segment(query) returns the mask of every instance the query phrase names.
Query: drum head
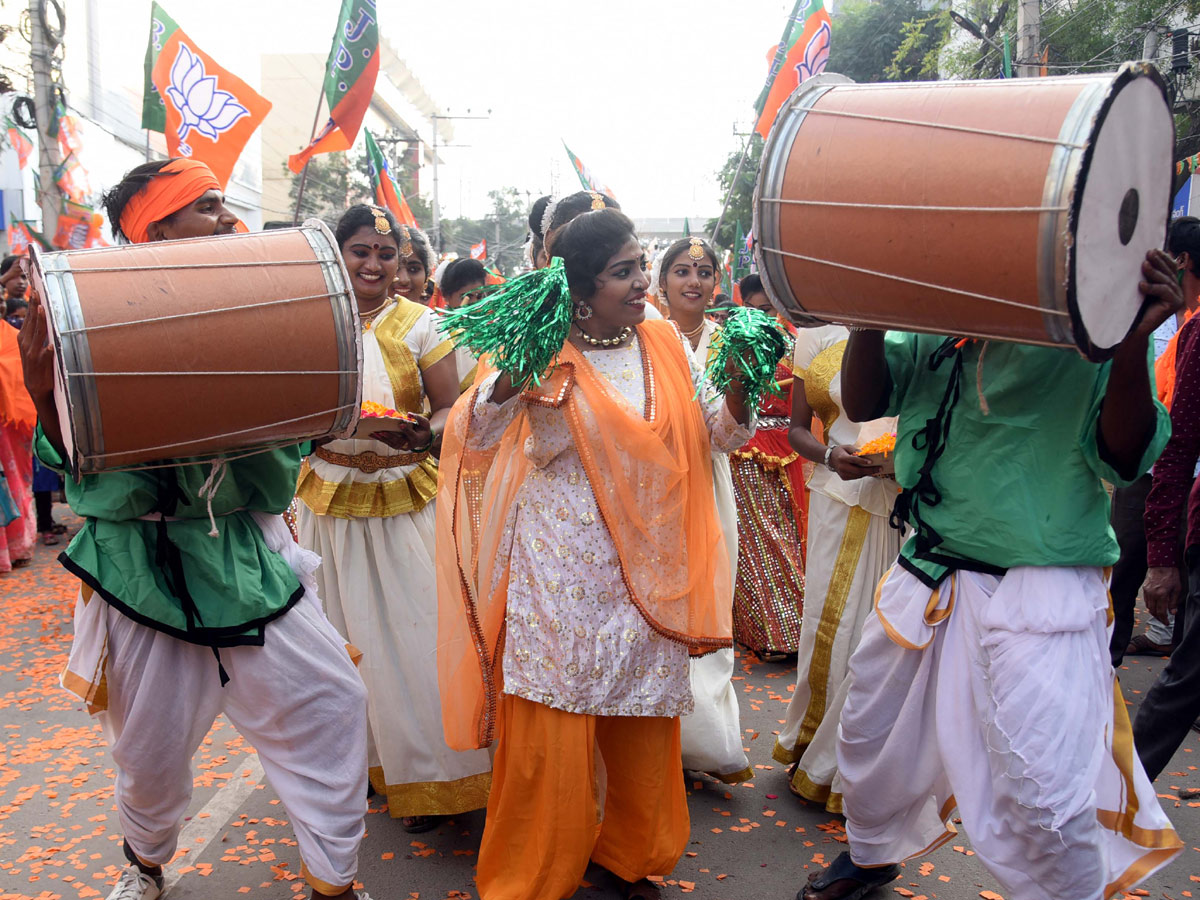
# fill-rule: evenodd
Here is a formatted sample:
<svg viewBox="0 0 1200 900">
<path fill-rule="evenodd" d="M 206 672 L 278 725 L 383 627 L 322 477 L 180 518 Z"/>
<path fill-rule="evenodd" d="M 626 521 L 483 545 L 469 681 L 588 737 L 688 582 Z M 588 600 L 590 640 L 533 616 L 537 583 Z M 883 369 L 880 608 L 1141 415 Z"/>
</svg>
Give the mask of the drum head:
<svg viewBox="0 0 1200 900">
<path fill-rule="evenodd" d="M 1126 77 L 1118 77 L 1097 118 L 1076 182 L 1072 206 L 1073 243 L 1071 248 L 1068 302 L 1080 350 L 1091 359 L 1106 359 L 1135 325 L 1144 300 L 1137 287 L 1142 278 L 1141 265 L 1148 251 L 1163 246 L 1170 201 L 1174 124 L 1161 81 L 1131 67 Z"/>
</svg>

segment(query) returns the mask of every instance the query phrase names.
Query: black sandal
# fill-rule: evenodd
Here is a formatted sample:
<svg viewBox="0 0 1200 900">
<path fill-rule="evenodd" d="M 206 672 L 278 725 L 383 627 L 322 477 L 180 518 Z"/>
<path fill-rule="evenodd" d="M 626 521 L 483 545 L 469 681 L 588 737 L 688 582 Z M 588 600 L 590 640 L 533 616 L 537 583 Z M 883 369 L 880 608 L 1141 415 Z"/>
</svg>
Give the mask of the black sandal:
<svg viewBox="0 0 1200 900">
<path fill-rule="evenodd" d="M 659 885 L 647 879 L 641 879 L 635 882 L 624 882 L 623 900 L 661 900 L 661 889 Z"/>
<path fill-rule="evenodd" d="M 848 852 L 842 852 L 827 869 L 811 874 L 808 882 L 797 895 L 797 900 L 813 900 L 817 893 L 822 893 L 840 883 L 845 883 L 844 893 L 824 897 L 822 900 L 859 900 L 877 887 L 885 885 L 898 878 L 902 872 L 899 864 L 875 868 L 866 868 L 855 865 Z"/>
<path fill-rule="evenodd" d="M 418 834 L 430 831 L 438 827 L 441 823 L 442 816 L 432 815 L 419 815 L 415 816 L 405 816 L 401 818 L 401 826 L 404 831 L 411 834 Z"/>
</svg>

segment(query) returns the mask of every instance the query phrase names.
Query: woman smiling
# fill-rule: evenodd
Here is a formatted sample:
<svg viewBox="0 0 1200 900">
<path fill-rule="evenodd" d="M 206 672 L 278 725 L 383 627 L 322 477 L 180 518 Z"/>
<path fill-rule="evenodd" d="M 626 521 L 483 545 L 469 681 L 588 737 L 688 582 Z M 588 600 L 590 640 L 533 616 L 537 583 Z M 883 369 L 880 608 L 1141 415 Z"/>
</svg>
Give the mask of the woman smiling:
<svg viewBox="0 0 1200 900">
<path fill-rule="evenodd" d="M 733 450 L 751 434 L 744 390 L 736 381 L 725 398 L 695 399 L 705 380 L 672 323 L 644 321 L 648 281 L 643 253 L 630 220 L 614 209 L 585 212 L 548 236 L 549 267 L 518 279 L 499 294 L 447 317 L 474 349 L 489 351 L 498 370 L 456 404 L 448 423 L 441 476 L 445 499 L 438 513 L 439 673 L 447 741 L 459 750 L 497 743 L 494 782 L 477 869 L 482 900 L 565 897 L 575 891 L 591 858 L 626 882 L 628 896 L 651 896 L 647 876 L 669 874 L 687 844 L 690 826 L 680 766 L 680 717 L 693 709 L 687 659 L 730 645 L 731 572 L 713 499 L 711 452 Z M 512 327 L 504 344 L 488 339 L 523 314 L 535 328 Z M 607 772 L 606 793 L 599 805 L 593 791 L 599 771 Z"/>
<path fill-rule="evenodd" d="M 368 690 L 370 779 L 373 787 L 387 798 L 390 814 L 415 833 L 436 826 L 436 817 L 481 808 L 486 802 L 490 779 L 487 753 L 456 754 L 445 745 L 431 659 L 436 630 L 434 539 L 437 466 L 429 452 L 459 391 L 452 345 L 438 336 L 433 311 L 407 299 L 387 296 L 400 269 L 402 282 L 423 287 L 425 277 L 407 278 L 406 266 L 423 266 L 415 229 L 402 227 L 382 208 L 357 205 L 344 214 L 335 231 L 358 303 L 363 332 L 363 399 L 411 414 L 411 423 L 402 423 L 397 431 L 360 430 L 353 439 L 334 441 L 318 448 L 302 468 L 298 487 L 300 543 L 323 556 L 318 582 L 328 617 L 345 638 L 364 653 L 359 669 Z M 432 411 L 428 418 L 420 413 L 427 398 Z"/>
</svg>

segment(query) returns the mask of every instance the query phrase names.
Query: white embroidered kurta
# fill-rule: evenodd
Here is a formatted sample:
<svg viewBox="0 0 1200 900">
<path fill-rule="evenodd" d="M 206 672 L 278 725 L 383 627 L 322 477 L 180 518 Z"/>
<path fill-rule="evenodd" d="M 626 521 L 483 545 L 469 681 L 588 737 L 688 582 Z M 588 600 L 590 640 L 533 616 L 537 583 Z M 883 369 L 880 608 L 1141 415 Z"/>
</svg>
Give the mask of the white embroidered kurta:
<svg viewBox="0 0 1200 900">
<path fill-rule="evenodd" d="M 527 407 L 532 434 L 524 450 L 533 467 L 517 495 L 504 540 L 512 542 L 503 663 L 504 692 L 569 712 L 592 715 L 677 716 L 691 711 L 692 699 L 688 684 L 688 655 L 686 647 L 657 635 L 634 606 L 623 583 L 616 549 L 602 519 L 562 410 L 532 405 Z M 589 362 L 618 389 L 636 414 L 643 414 L 646 397 L 640 342 L 636 339 L 618 349 L 585 351 Z M 519 396 L 499 406 L 490 401 L 497 374 L 482 385 L 473 413 L 472 442 L 481 447 L 495 445 L 519 408 Z M 726 452 L 743 444 L 751 432 L 731 418 L 722 397 L 702 404 L 713 448 Z M 693 384 L 701 385 L 704 373 L 692 365 Z"/>
<path fill-rule="evenodd" d="M 436 466 L 430 456 L 416 464 L 383 468 L 371 473 L 313 456 L 300 474 L 298 523 L 301 545 L 317 550 L 324 560 L 319 575 L 321 596 L 331 623 L 364 654 L 359 668 L 368 689 L 369 733 L 368 754 L 372 784 L 387 797 L 391 816 L 453 814 L 484 807 L 490 786 L 490 755 L 485 751 L 458 753 L 445 746 L 436 676 L 437 610 L 434 563 Z M 452 346 L 437 333 L 435 316 L 425 307 L 404 300 L 380 313 L 363 338 L 363 399 L 418 413 L 425 402 L 420 373 L 452 352 Z M 349 456 L 372 452 L 386 458 L 399 452 L 368 438 L 330 442 L 324 449 Z"/>
</svg>

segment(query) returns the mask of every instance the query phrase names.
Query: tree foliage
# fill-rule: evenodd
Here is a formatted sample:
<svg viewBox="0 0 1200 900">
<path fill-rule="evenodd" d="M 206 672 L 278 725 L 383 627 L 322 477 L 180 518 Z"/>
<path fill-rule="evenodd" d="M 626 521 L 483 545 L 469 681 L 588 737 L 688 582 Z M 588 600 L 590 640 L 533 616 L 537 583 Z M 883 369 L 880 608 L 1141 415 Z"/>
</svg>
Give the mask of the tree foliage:
<svg viewBox="0 0 1200 900">
<path fill-rule="evenodd" d="M 489 262 L 494 262 L 503 272 L 510 272 L 513 267 L 524 264 L 524 246 L 527 234 L 529 198 L 512 186 L 488 192 L 493 207 L 488 214 L 478 219 L 463 217 L 442 221 L 444 252 L 455 252 L 460 256 L 468 256 L 471 246 L 487 238 Z"/>
<path fill-rule="evenodd" d="M 355 154 L 351 151 L 316 155 L 310 159 L 304 185 L 299 219 L 319 218 L 332 228 L 350 205 L 372 201 L 373 196 L 368 177 L 365 150 Z M 290 205 L 294 210 L 302 176 L 292 173 L 289 191 Z"/>
</svg>

